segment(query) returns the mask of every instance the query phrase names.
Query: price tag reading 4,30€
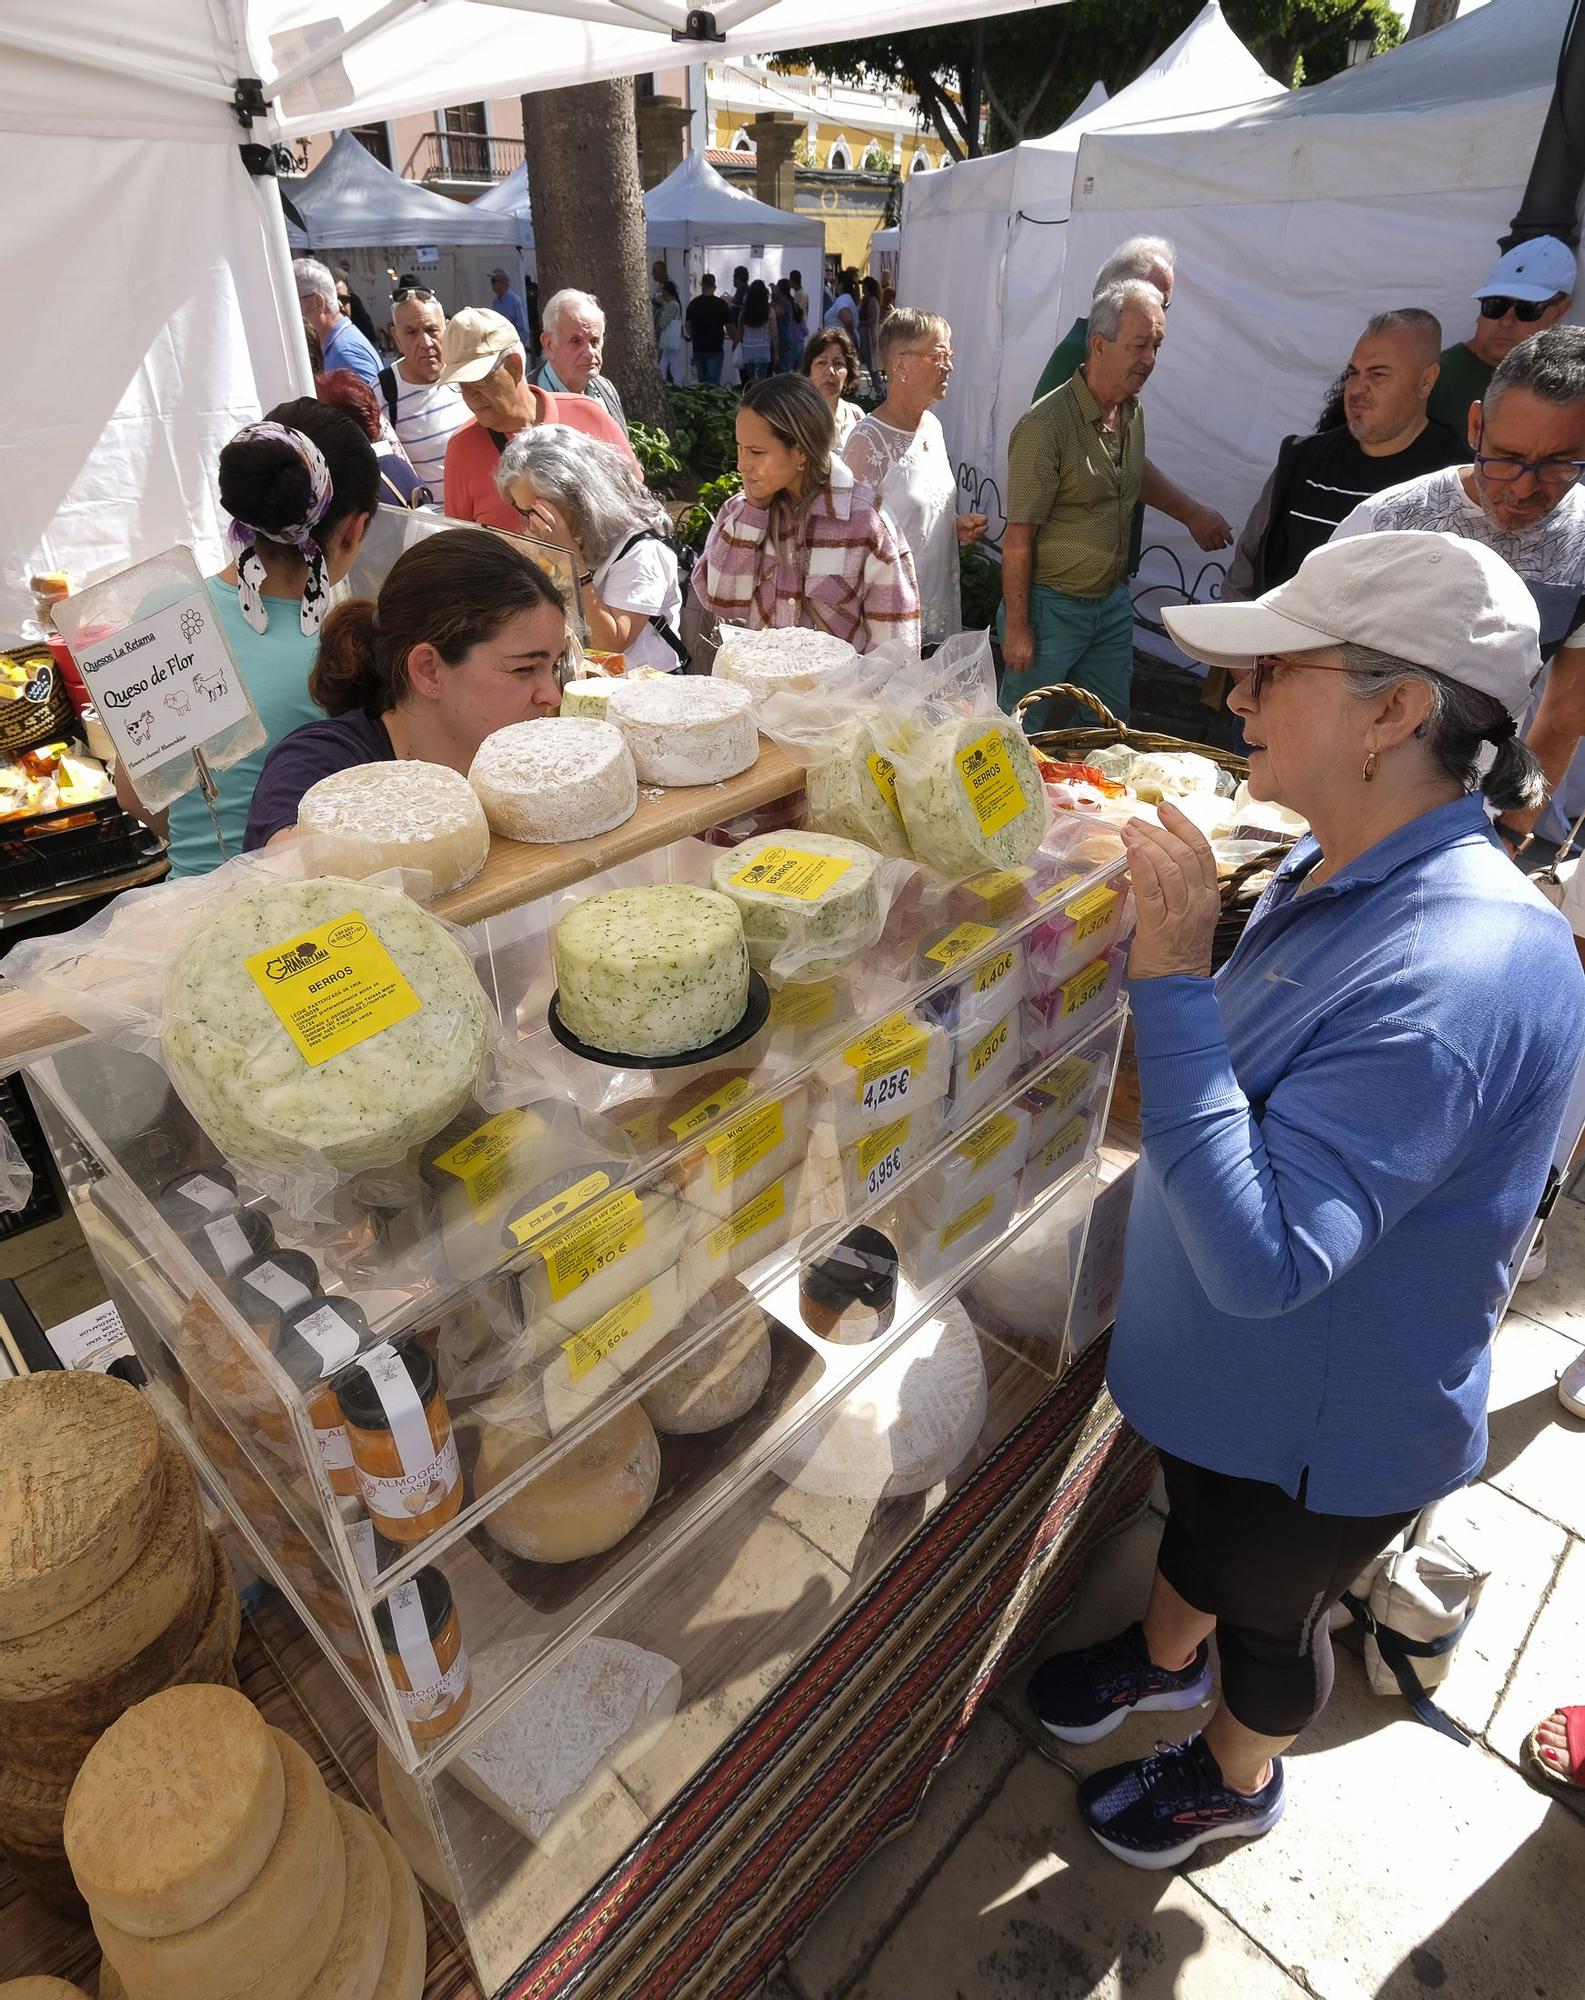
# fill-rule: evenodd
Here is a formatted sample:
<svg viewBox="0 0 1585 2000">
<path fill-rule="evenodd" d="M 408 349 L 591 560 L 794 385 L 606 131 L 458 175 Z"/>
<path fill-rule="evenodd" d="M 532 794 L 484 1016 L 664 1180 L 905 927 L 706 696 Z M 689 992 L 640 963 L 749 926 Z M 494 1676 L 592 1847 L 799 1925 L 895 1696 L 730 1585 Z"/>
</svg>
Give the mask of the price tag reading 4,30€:
<svg viewBox="0 0 1585 2000">
<path fill-rule="evenodd" d="M 275 1015 L 309 1065 L 317 1067 L 420 1011 L 422 1004 L 361 912 L 353 910 L 246 958 L 245 965 Z"/>
</svg>

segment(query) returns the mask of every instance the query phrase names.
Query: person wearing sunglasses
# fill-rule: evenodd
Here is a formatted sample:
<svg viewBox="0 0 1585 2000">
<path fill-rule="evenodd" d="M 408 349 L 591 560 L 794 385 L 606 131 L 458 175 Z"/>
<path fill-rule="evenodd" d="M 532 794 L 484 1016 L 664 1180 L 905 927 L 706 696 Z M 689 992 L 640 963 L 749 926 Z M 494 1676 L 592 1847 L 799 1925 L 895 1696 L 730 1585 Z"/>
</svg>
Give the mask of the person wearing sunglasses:
<svg viewBox="0 0 1585 2000">
<path fill-rule="evenodd" d="M 417 475 L 444 508 L 444 474 L 446 451 L 452 436 L 469 422 L 470 413 L 456 385 L 439 381 L 444 362 L 445 308 L 429 287 L 400 283 L 391 293 L 391 330 L 400 357 L 380 370 L 379 386 L 391 424 Z"/>
<path fill-rule="evenodd" d="M 374 600 L 353 597 L 330 609 L 323 622 L 307 693 L 329 719 L 305 723 L 278 742 L 264 761 L 249 807 L 244 847 L 252 851 L 294 834 L 301 798 L 316 781 L 341 770 L 392 760 L 423 760 L 466 774 L 483 739 L 510 724 L 557 714 L 560 702 L 558 672 L 568 648 L 568 623 L 563 599 L 551 577 L 500 536 L 480 528 L 459 528 L 431 534 L 397 557 Z"/>
<path fill-rule="evenodd" d="M 1088 1827 L 1116 1857 L 1143 1868 L 1174 1867 L 1205 1842 L 1267 1832 L 1286 1805 L 1283 1753 L 1327 1703 L 1333 1670 L 1326 1614 L 1357 1574 L 1424 1506 L 1474 1479 L 1486 1458 L 1490 1346 L 1511 1285 L 1511 1264 L 1540 1203 L 1585 1039 L 1585 982 L 1566 922 L 1510 862 L 1490 828 L 1489 809 L 1534 801 L 1541 775 L 1515 731 L 1539 667 L 1538 618 L 1526 588 L 1489 548 L 1451 535 L 1403 532 L 1325 544 L 1288 581 L 1253 602 L 1165 606 L 1166 627 L 1185 653 L 1235 674 L 1230 701 L 1249 738 L 1251 794 L 1301 814 L 1312 828 L 1280 866 L 1225 967 L 1210 971 L 1220 906 L 1215 855 L 1189 819 L 1169 805 L 1125 830 L 1138 921 L 1129 959 L 1142 1135 L 1107 1382 L 1125 1417 L 1161 1451 L 1169 1512 L 1144 1617 L 1112 1640 L 1046 1659 L 1029 1686 L 1037 1718 L 1060 1741 L 1094 1743 L 1134 1710 L 1189 1711 L 1212 1701 L 1211 1637 L 1220 1662 L 1220 1696 L 1202 1731 L 1085 1779 L 1077 1796 Z"/>
<path fill-rule="evenodd" d="M 1471 336 L 1441 351 L 1439 377 L 1429 404 L 1429 417 L 1464 436 L 1471 405 L 1484 397 L 1495 369 L 1521 341 L 1560 322 L 1572 303 L 1577 273 L 1575 254 L 1554 235 L 1532 238 L 1505 253 L 1473 296 L 1478 302 L 1478 316 Z"/>
</svg>

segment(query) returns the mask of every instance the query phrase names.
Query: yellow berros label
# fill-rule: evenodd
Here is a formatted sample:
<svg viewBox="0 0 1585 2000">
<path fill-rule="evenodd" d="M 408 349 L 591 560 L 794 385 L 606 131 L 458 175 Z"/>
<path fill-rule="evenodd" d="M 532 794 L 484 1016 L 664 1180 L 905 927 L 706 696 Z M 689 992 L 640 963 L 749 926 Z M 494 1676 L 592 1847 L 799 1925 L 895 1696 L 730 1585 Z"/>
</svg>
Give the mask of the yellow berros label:
<svg viewBox="0 0 1585 2000">
<path fill-rule="evenodd" d="M 790 847 L 768 846 L 759 850 L 754 859 L 728 878 L 732 886 L 761 890 L 801 901 L 815 901 L 830 891 L 853 866 L 853 861 Z"/>
<path fill-rule="evenodd" d="M 1026 810 L 1027 803 L 1011 761 L 1005 739 L 1000 730 L 992 730 L 957 754 L 956 762 L 962 787 L 978 821 L 981 834 L 987 837 L 1005 829 Z"/>
<path fill-rule="evenodd" d="M 310 1066 L 319 1066 L 421 1011 L 421 1002 L 391 958 L 377 934 L 358 911 L 353 910 L 246 958 L 245 967 L 286 1032 Z"/>
<path fill-rule="evenodd" d="M 895 767 L 891 760 L 878 752 L 867 757 L 866 767 L 874 787 L 900 827 L 903 823 L 897 789 Z"/>
</svg>

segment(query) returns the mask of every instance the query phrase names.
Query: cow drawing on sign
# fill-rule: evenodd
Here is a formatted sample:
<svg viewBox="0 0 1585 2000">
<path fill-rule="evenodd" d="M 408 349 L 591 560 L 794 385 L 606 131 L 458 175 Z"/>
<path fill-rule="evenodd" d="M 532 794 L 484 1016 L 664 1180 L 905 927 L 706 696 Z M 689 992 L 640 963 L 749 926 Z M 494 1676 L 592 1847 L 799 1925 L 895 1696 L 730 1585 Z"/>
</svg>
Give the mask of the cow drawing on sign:
<svg viewBox="0 0 1585 2000">
<path fill-rule="evenodd" d="M 152 733 L 154 719 L 151 709 L 145 708 L 136 716 L 129 719 L 127 723 L 127 734 L 135 746 L 141 747 L 149 741 Z"/>
</svg>

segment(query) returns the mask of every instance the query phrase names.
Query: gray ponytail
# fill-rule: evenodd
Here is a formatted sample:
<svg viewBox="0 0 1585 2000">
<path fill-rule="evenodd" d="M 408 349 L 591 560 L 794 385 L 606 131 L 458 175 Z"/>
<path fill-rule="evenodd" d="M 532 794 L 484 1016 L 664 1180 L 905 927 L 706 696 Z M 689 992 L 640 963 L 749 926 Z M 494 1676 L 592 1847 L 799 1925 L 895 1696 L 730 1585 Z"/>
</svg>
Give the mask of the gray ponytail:
<svg viewBox="0 0 1585 2000">
<path fill-rule="evenodd" d="M 1418 680 L 1430 694 L 1430 713 L 1416 732 L 1439 767 L 1467 792 L 1479 791 L 1498 812 L 1538 810 L 1546 801 L 1547 791 L 1541 766 L 1531 750 L 1518 736 L 1507 710 L 1494 698 L 1428 668 L 1403 661 L 1367 646 L 1345 643 L 1339 646 L 1351 692 L 1365 698 L 1381 696 L 1406 680 Z M 1486 747 L 1495 744 L 1495 753 L 1484 773 L 1481 767 Z"/>
</svg>

